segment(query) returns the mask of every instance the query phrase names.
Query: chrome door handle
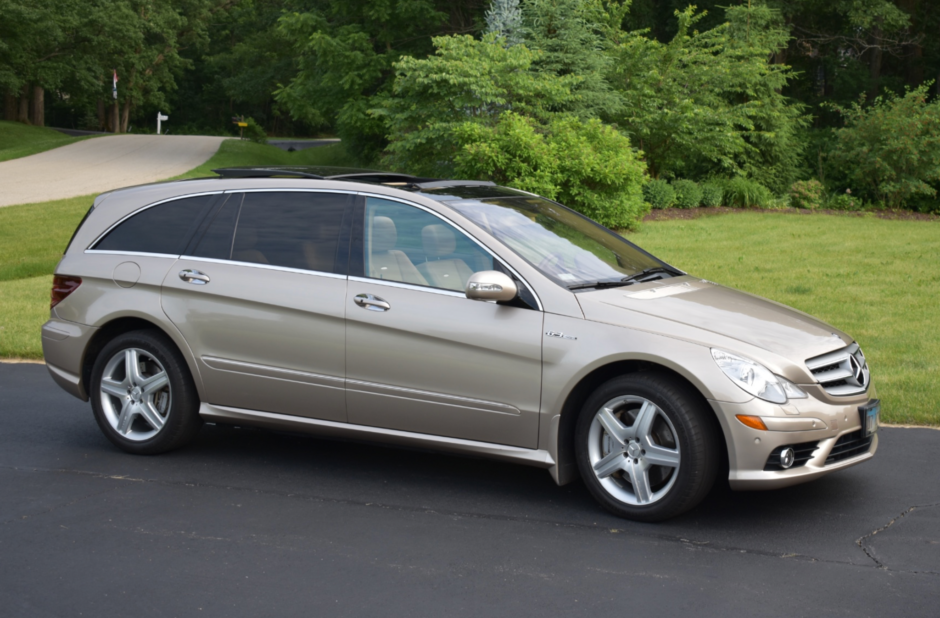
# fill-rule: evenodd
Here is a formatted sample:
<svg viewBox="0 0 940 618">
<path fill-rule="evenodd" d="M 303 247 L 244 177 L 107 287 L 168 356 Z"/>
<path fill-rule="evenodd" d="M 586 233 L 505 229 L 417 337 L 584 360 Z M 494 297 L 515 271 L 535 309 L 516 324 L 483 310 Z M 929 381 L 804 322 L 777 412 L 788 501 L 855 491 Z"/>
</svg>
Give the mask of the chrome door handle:
<svg viewBox="0 0 940 618">
<path fill-rule="evenodd" d="M 199 285 L 204 285 L 210 282 L 209 276 L 197 270 L 185 269 L 179 273 L 179 278 L 188 283 Z"/>
<path fill-rule="evenodd" d="M 385 300 L 371 294 L 362 293 L 355 296 L 354 300 L 357 305 L 371 311 L 388 311 L 390 308 L 390 304 Z"/>
</svg>

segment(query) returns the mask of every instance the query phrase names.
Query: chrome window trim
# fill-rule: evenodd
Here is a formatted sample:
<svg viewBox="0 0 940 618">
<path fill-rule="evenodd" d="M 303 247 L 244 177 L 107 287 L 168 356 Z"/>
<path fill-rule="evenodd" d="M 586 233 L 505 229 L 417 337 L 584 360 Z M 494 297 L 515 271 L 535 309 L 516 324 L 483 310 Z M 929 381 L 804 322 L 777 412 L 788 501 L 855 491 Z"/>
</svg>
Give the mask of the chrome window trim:
<svg viewBox="0 0 940 618">
<path fill-rule="evenodd" d="M 109 233 L 115 228 L 128 219 L 148 209 L 168 202 L 195 197 L 210 195 L 219 195 L 225 192 L 220 190 L 218 191 L 207 191 L 189 194 L 185 194 L 163 199 L 153 203 L 144 206 L 127 214 L 109 227 L 89 244 L 85 251 L 88 252 Z M 171 254 L 157 254 L 160 255 L 173 255 Z M 105 252 L 102 249 L 98 252 Z"/>
<path fill-rule="evenodd" d="M 372 197 L 397 202 L 420 209 L 436 217 L 459 230 L 464 234 L 474 243 L 499 262 L 525 284 L 532 294 L 536 301 L 538 311 L 544 311 L 542 302 L 535 288 L 517 271 L 498 255 L 460 225 L 437 212 L 425 206 L 404 199 L 386 195 L 360 191 L 356 194 L 365 197 Z M 402 287 L 420 290 L 441 290 L 451 295 L 452 291 L 438 288 L 402 284 Z M 370 282 L 377 281 L 385 283 L 390 283 L 386 280 L 362 278 Z M 359 280 L 359 277 L 350 277 L 350 280 Z M 456 294 L 465 298 L 465 294 Z M 444 202 L 438 202 L 445 206 Z"/>
<path fill-rule="evenodd" d="M 278 188 L 262 188 L 240 189 L 227 189 L 222 192 L 227 194 L 236 193 L 276 192 L 301 192 L 324 193 L 332 193 L 348 195 L 358 195 L 357 191 L 346 189 L 328 189 L 306 188 Z"/>
<path fill-rule="evenodd" d="M 180 255 L 178 259 L 183 259 L 209 263 L 228 264 L 268 270 L 318 276 L 336 279 L 347 279 L 347 276 L 328 272 L 301 269 L 271 265 L 239 261 L 200 257 L 187 255 Z"/>
<path fill-rule="evenodd" d="M 367 283 L 385 286 L 437 294 L 467 299 L 466 294 L 452 290 L 412 284 L 388 280 L 354 276 L 348 276 L 349 282 Z"/>
<path fill-rule="evenodd" d="M 105 250 L 87 249 L 82 253 L 87 254 L 116 255 L 123 255 L 143 257 L 150 257 L 171 258 L 176 259 L 180 256 L 176 254 L 153 253 L 145 252 L 125 251 Z"/>
</svg>

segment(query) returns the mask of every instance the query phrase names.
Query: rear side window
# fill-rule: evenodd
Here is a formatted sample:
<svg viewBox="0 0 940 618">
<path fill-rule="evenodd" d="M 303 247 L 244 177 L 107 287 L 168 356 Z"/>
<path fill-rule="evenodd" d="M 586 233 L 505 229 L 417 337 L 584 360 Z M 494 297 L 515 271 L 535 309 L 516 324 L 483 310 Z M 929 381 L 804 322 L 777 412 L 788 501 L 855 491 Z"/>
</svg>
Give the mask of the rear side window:
<svg viewBox="0 0 940 618">
<path fill-rule="evenodd" d="M 351 200 L 349 195 L 311 192 L 252 192 L 231 196 L 218 212 L 194 251 L 194 256 L 324 272 L 337 272 L 337 258 L 344 215 Z"/>
<path fill-rule="evenodd" d="M 120 251 L 176 255 L 181 254 L 194 230 L 203 211 L 215 195 L 205 195 L 174 200 L 153 206 L 131 216 L 112 230 L 93 247 L 95 250 L 110 251 Z"/>
</svg>

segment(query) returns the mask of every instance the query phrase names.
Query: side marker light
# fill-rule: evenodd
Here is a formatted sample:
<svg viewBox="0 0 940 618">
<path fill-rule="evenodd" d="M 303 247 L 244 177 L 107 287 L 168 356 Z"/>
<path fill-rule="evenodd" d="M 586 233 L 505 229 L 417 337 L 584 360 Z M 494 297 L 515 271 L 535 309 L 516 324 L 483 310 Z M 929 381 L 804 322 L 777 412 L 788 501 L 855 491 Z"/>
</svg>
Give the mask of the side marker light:
<svg viewBox="0 0 940 618">
<path fill-rule="evenodd" d="M 736 415 L 736 418 L 743 424 L 751 428 L 763 431 L 767 431 L 767 427 L 759 416 L 741 415 Z"/>
</svg>

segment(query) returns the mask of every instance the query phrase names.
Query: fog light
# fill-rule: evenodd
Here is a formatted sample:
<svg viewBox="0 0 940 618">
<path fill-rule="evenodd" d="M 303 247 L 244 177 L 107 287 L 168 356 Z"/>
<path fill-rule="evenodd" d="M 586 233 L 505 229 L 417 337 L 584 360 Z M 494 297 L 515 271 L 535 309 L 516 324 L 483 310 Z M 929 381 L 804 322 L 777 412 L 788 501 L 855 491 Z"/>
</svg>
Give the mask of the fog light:
<svg viewBox="0 0 940 618">
<path fill-rule="evenodd" d="M 794 449 L 790 447 L 785 447 L 781 452 L 779 458 L 779 462 L 781 467 L 785 469 L 789 469 L 793 466 L 795 459 L 795 453 Z"/>
</svg>

